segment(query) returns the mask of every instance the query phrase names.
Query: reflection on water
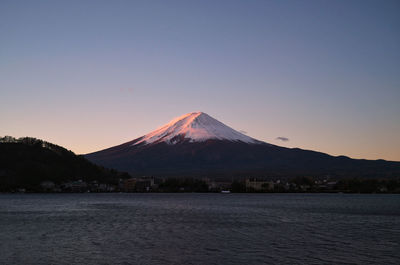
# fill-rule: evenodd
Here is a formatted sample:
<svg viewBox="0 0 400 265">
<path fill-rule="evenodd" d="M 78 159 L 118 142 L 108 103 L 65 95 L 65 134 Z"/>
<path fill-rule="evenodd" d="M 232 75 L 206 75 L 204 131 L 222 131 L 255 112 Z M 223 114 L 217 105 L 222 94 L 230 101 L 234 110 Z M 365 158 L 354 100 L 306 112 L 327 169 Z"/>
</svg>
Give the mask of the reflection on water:
<svg viewBox="0 0 400 265">
<path fill-rule="evenodd" d="M 1 194 L 0 199 L 0 264 L 353 264 L 400 264 L 400 195 L 300 194 L 20 194 Z"/>
</svg>

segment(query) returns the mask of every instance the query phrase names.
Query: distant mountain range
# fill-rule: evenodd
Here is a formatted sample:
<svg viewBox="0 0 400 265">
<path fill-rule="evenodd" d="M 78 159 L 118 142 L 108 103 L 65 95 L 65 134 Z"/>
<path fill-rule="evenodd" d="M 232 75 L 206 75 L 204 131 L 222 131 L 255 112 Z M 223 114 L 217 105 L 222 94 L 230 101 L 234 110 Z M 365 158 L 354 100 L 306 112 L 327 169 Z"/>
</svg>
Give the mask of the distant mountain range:
<svg viewBox="0 0 400 265">
<path fill-rule="evenodd" d="M 353 159 L 342 156 L 335 157 L 323 153 L 295 148 L 285 148 L 254 139 L 227 126 L 203 112 L 193 112 L 174 119 L 160 128 L 141 137 L 120 145 L 86 155 L 85 157 L 96 164 L 115 169 L 128 172 L 133 175 L 172 176 L 186 176 L 220 178 L 249 177 L 290 177 L 307 175 L 317 177 L 321 176 L 344 177 L 400 177 L 400 162 L 393 162 L 382 160 L 365 160 Z"/>
</svg>

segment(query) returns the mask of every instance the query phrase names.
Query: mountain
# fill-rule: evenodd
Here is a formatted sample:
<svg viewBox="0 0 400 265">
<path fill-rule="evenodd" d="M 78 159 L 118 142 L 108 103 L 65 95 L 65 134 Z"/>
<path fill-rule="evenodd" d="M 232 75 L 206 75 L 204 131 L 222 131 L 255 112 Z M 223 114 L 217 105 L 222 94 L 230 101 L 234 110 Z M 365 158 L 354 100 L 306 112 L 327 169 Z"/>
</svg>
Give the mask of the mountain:
<svg viewBox="0 0 400 265">
<path fill-rule="evenodd" d="M 96 164 L 128 172 L 134 175 L 173 176 L 188 176 L 222 178 L 270 176 L 288 177 L 309 175 L 315 177 L 328 175 L 338 177 L 395 177 L 400 176 L 400 162 L 361 160 L 352 159 L 343 156 L 335 157 L 323 153 L 295 148 L 287 148 L 274 145 L 254 139 L 235 130 L 222 123 L 203 112 L 193 112 L 174 119 L 158 129 L 143 136 L 126 143 L 100 151 L 85 155 L 85 157 Z"/>
<path fill-rule="evenodd" d="M 142 143 L 146 144 L 159 143 L 164 142 L 168 144 L 177 144 L 183 141 L 190 142 L 204 142 L 211 139 L 220 140 L 225 140 L 235 142 L 242 142 L 251 144 L 256 143 L 262 143 L 254 139 L 234 130 L 203 112 L 193 112 L 174 119 L 167 124 L 152 132 L 140 138 L 134 145 L 138 145 Z"/>
<path fill-rule="evenodd" d="M 109 170 L 92 163 L 82 156 L 75 155 L 74 153 L 60 146 L 38 139 L 28 137 L 16 139 L 9 136 L 0 138 L 0 191 L 8 191 L 23 187 L 29 190 L 35 190 L 44 181 L 51 181 L 58 184 L 69 181 L 78 180 L 90 181 L 95 180 L 105 183 L 117 183 L 119 179 L 122 175 L 114 170 Z"/>
</svg>

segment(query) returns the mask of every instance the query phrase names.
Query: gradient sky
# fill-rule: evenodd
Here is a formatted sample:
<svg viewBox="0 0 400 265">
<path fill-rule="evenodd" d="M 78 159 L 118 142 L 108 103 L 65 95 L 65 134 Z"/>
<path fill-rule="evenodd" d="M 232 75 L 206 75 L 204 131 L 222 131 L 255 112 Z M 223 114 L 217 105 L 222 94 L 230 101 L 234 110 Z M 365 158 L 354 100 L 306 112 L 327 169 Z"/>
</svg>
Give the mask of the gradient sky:
<svg viewBox="0 0 400 265">
<path fill-rule="evenodd" d="M 131 140 L 159 127 L 173 118 L 192 111 L 203 111 L 237 130 L 246 131 L 249 136 L 278 145 L 321 151 L 334 155 L 345 155 L 356 158 L 400 160 L 400 1 L 322 1 L 186 1 L 52 1 L 0 1 L 0 135 L 29 136 L 40 138 L 63 146 L 79 154 L 95 151 Z M 286 137 L 290 141 L 281 141 L 276 137 Z"/>
</svg>

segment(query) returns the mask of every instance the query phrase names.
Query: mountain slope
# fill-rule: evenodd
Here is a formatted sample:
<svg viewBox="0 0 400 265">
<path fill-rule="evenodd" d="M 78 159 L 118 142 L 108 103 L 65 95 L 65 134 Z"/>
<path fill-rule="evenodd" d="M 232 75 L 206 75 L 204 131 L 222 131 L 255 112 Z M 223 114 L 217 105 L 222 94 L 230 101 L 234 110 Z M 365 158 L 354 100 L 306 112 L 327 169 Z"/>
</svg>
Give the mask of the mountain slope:
<svg viewBox="0 0 400 265">
<path fill-rule="evenodd" d="M 97 164 L 129 172 L 134 175 L 177 176 L 204 176 L 218 178 L 260 176 L 296 176 L 300 175 L 350 177 L 360 176 L 367 177 L 389 177 L 400 176 L 400 162 L 357 160 L 344 157 L 335 157 L 318 152 L 280 147 L 256 140 L 240 133 L 217 121 L 205 113 L 196 112 L 187 114 L 173 120 L 166 125 L 144 136 L 118 146 L 86 155 L 87 158 Z"/>
<path fill-rule="evenodd" d="M 33 188 L 37 186 L 43 181 L 52 181 L 56 183 L 81 179 L 86 181 L 95 180 L 111 183 L 117 182 L 119 177 L 119 173 L 98 166 L 90 162 L 82 156 L 78 156 L 64 148 L 35 138 L 23 138 L 17 139 L 10 137 L 0 138 L 0 191 L 6 191 L 22 187 L 29 188 Z"/>
</svg>

